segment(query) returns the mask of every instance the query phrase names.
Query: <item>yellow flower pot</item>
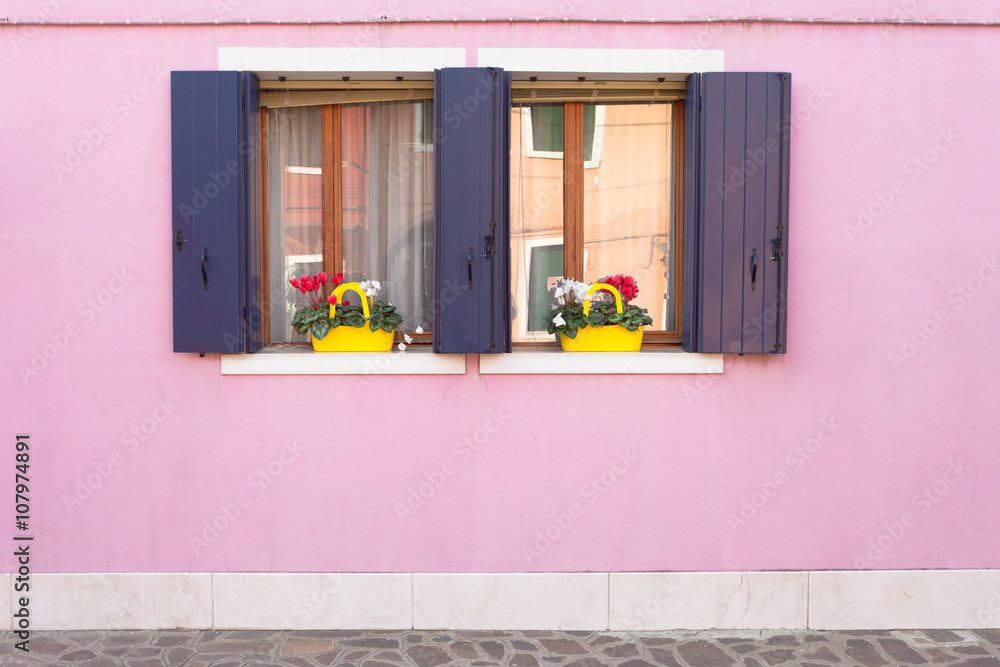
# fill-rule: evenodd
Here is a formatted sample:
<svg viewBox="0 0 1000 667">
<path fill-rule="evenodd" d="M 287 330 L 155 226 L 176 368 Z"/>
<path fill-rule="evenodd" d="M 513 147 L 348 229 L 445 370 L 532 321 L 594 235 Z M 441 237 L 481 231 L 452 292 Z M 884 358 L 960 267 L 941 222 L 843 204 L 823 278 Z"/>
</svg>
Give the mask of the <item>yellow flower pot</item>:
<svg viewBox="0 0 1000 667">
<path fill-rule="evenodd" d="M 577 329 L 576 337 L 572 339 L 559 332 L 560 343 L 563 351 L 572 352 L 634 352 L 640 350 L 643 336 L 643 327 L 641 326 L 635 331 L 629 331 L 626 327 L 614 324 L 599 327 L 588 326 Z M 595 283 L 587 292 L 588 297 L 595 292 L 602 289 L 610 291 L 615 299 L 617 313 L 623 313 L 623 304 L 619 291 L 611 285 L 603 283 Z M 589 315 L 590 305 L 590 299 L 584 301 L 583 310 L 584 317 Z"/>
<path fill-rule="evenodd" d="M 321 352 L 383 352 L 391 350 L 395 334 L 383 330 L 371 331 L 369 324 L 370 312 L 366 296 L 361 290 L 358 282 L 342 284 L 334 290 L 333 295 L 340 301 L 341 297 L 345 291 L 351 290 L 357 293 L 361 298 L 363 314 L 366 321 L 363 327 L 355 327 L 342 325 L 331 329 L 323 339 L 319 340 L 310 333 L 314 351 Z M 335 305 L 330 305 L 330 318 L 335 316 Z"/>
</svg>

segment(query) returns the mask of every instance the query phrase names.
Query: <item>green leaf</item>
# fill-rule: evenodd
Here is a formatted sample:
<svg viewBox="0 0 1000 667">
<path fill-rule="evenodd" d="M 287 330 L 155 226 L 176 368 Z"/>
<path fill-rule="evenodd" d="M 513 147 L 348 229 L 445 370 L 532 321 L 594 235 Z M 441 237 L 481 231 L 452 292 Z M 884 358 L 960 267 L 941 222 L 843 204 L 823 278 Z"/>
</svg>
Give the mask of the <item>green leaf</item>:
<svg viewBox="0 0 1000 667">
<path fill-rule="evenodd" d="M 578 331 L 578 329 L 574 327 L 573 328 L 567 327 L 562 333 L 567 337 L 571 339 L 575 339 Z"/>
<path fill-rule="evenodd" d="M 391 333 L 394 331 L 395 327 L 387 322 L 383 322 L 381 325 L 381 329 L 387 332 Z"/>
<path fill-rule="evenodd" d="M 323 340 L 330 330 L 331 329 L 329 319 L 327 318 L 314 322 L 311 327 L 312 334 L 319 340 Z"/>
</svg>

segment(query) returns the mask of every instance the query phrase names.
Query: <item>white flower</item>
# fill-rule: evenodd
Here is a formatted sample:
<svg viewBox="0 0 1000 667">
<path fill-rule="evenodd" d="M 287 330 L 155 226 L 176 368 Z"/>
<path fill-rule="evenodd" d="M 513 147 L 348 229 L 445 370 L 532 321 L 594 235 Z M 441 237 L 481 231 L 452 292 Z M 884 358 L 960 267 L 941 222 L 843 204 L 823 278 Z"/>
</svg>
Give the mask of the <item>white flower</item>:
<svg viewBox="0 0 1000 667">
<path fill-rule="evenodd" d="M 370 298 L 374 298 L 377 294 L 377 290 L 373 288 L 369 288 L 366 292 L 366 296 Z"/>
<path fill-rule="evenodd" d="M 560 285 L 554 290 L 553 297 L 558 300 L 561 297 L 566 293 L 566 289 L 564 285 Z"/>
<path fill-rule="evenodd" d="M 591 287 L 589 284 L 576 282 L 572 287 L 574 300 L 581 303 L 586 300 L 587 294 Z"/>
<path fill-rule="evenodd" d="M 406 344 L 402 343 L 399 343 L 398 346 L 397 346 L 400 351 L 405 351 L 406 347 L 407 347 Z"/>
<path fill-rule="evenodd" d="M 413 340 L 408 334 L 404 333 L 403 336 L 404 339 L 406 344 L 411 344 Z"/>
<path fill-rule="evenodd" d="M 381 285 L 379 281 L 373 280 L 369 281 L 372 288 L 373 288 L 377 291 L 380 290 Z"/>
<path fill-rule="evenodd" d="M 424 333 L 422 326 L 417 326 L 415 330 L 416 335 L 417 334 L 420 334 Z"/>
<path fill-rule="evenodd" d="M 364 291 L 366 291 L 372 287 L 372 282 L 368 280 L 364 280 L 359 283 L 359 288 Z"/>
<path fill-rule="evenodd" d="M 553 324 L 557 327 L 565 326 L 566 323 L 561 313 L 557 313 L 553 319 Z"/>
</svg>

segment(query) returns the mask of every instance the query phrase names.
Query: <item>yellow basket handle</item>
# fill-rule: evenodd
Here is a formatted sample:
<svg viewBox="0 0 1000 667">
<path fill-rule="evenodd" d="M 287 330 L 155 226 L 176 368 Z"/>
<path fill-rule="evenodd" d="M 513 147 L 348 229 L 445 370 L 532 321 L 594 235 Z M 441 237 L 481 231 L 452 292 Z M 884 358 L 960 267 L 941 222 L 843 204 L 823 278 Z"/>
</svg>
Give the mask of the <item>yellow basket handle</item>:
<svg viewBox="0 0 1000 667">
<path fill-rule="evenodd" d="M 357 293 L 361 298 L 362 303 L 363 315 L 366 321 L 371 317 L 366 294 L 362 291 L 358 282 L 340 284 L 331 295 L 337 298 L 337 303 L 341 303 L 341 298 L 344 292 L 351 290 Z M 336 304 L 330 304 L 330 318 L 335 317 L 335 308 Z"/>
<path fill-rule="evenodd" d="M 594 283 L 588 291 L 586 295 L 587 297 L 599 290 L 607 290 L 611 292 L 615 298 L 616 312 L 620 314 L 623 313 L 623 306 L 621 294 L 614 286 L 606 283 Z M 588 316 L 590 308 L 590 298 L 584 300 L 583 309 L 583 313 L 584 317 Z"/>
</svg>

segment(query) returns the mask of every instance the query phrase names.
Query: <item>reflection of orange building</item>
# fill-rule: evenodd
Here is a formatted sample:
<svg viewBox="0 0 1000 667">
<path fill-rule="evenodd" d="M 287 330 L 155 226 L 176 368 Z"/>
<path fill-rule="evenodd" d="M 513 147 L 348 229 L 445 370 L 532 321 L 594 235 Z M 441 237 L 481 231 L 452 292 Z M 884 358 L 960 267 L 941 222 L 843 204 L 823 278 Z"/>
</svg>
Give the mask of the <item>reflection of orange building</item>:
<svg viewBox="0 0 1000 667">
<path fill-rule="evenodd" d="M 591 282 L 610 274 L 623 273 L 634 276 L 642 289 L 635 303 L 647 309 L 654 322 L 652 329 L 671 328 L 672 303 L 664 295 L 667 290 L 670 247 L 673 211 L 672 190 L 671 104 L 610 104 L 597 106 L 593 132 L 584 167 L 584 280 Z M 541 314 L 548 311 L 547 278 L 562 275 L 563 199 L 562 152 L 545 150 L 533 133 L 529 107 L 515 107 L 512 112 L 511 135 L 511 221 L 513 293 L 515 302 L 514 341 L 550 340 L 547 334 L 531 335 L 530 331 L 538 331 Z"/>
</svg>

